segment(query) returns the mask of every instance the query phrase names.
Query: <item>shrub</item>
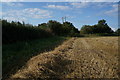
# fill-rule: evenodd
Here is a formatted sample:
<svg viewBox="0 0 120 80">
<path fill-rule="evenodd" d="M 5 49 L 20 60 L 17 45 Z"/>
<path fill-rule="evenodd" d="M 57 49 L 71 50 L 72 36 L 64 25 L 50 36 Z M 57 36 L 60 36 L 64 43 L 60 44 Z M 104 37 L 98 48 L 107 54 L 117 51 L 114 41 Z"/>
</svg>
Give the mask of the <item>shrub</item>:
<svg viewBox="0 0 120 80">
<path fill-rule="evenodd" d="M 3 41 L 3 45 L 5 43 L 11 43 L 19 41 L 30 40 L 41 38 L 46 38 L 52 36 L 51 32 L 43 29 L 37 28 L 39 27 L 30 26 L 26 25 L 28 26 L 21 24 L 23 23 L 18 22 L 14 22 L 12 21 L 11 23 L 6 21 L 7 20 L 2 20 L 2 33 L 3 39 L 2 37 Z"/>
</svg>

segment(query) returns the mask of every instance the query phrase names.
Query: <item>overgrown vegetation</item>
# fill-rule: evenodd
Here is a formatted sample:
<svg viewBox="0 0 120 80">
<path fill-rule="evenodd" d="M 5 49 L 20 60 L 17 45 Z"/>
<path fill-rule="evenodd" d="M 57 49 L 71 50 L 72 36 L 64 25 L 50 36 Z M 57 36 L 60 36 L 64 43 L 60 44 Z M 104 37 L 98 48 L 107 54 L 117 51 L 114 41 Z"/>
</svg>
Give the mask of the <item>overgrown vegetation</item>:
<svg viewBox="0 0 120 80">
<path fill-rule="evenodd" d="M 116 33 L 119 37 L 120 35 L 120 28 L 119 28 L 115 31 L 115 35 Z"/>
<path fill-rule="evenodd" d="M 93 35 L 98 34 L 95 36 L 118 36 L 120 32 L 120 29 L 119 29 L 116 31 L 115 32 L 107 25 L 106 20 L 102 19 L 104 20 L 100 20 L 99 19 L 98 24 L 90 26 L 91 25 L 84 25 L 81 29 L 80 31 L 76 28 L 75 27 L 71 22 L 64 22 L 62 25 L 61 23 L 54 20 L 51 20 L 46 23 L 38 24 L 38 26 L 34 26 L 30 24 L 26 24 L 23 22 L 24 23 L 17 22 L 11 21 L 13 22 L 9 22 L 6 20 L 0 20 L 1 23 L 2 21 L 2 27 L 3 25 L 2 32 L 3 40 L 3 44 L 9 43 L 13 43 L 18 41 L 22 41 L 38 39 L 46 38 L 54 36 L 64 36 L 79 37 L 83 36 L 87 34 L 95 34 Z"/>
<path fill-rule="evenodd" d="M 11 23 L 6 21 L 7 20 L 2 20 L 2 27 L 3 25 L 2 29 L 3 43 L 3 44 L 6 43 L 11 43 L 19 41 L 23 41 L 36 39 L 41 38 L 46 38 L 52 36 L 52 33 L 48 31 L 41 29 L 40 28 L 29 25 L 27 25 L 23 23 L 18 22 L 14 22 L 12 21 Z"/>
<path fill-rule="evenodd" d="M 114 32 L 111 28 L 107 25 L 106 20 L 102 19 L 104 20 L 100 20 L 99 19 L 98 24 L 90 26 L 91 25 L 85 25 L 81 28 L 80 33 L 83 34 L 93 34 L 97 36 L 117 36 L 119 32 L 119 31 Z"/>
<path fill-rule="evenodd" d="M 78 36 L 80 35 L 78 29 L 74 27 L 72 23 L 68 22 L 66 22 L 62 24 L 56 21 L 51 20 L 46 23 L 39 24 L 38 26 L 34 26 L 29 24 L 25 24 L 23 21 L 23 23 L 17 22 L 11 21 L 13 22 L 9 22 L 6 20 L 2 20 L 2 26 L 3 26 L 2 30 L 3 40 L 3 44 L 16 42 L 19 41 L 23 41 L 36 39 L 45 38 L 53 36 L 57 36 L 55 35 L 60 36 Z"/>
<path fill-rule="evenodd" d="M 56 35 L 69 36 L 74 36 L 74 34 L 79 34 L 79 32 L 77 28 L 75 28 L 73 24 L 69 22 L 65 22 L 62 24 L 58 23 L 60 22 L 53 21 L 49 21 L 48 23 L 48 27 L 50 27 L 50 28 Z"/>
</svg>

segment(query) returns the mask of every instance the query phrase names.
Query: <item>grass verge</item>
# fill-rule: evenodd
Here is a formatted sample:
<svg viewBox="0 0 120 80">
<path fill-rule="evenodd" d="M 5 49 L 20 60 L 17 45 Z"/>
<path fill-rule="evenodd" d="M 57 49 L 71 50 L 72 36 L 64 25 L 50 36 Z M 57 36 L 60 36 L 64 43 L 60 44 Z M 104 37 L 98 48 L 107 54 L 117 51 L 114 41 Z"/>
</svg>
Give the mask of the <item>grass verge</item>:
<svg viewBox="0 0 120 80">
<path fill-rule="evenodd" d="M 3 78 L 8 78 L 8 76 L 11 76 L 9 75 L 14 73 L 24 65 L 25 65 L 25 64 L 30 58 L 43 52 L 52 50 L 59 45 L 68 38 L 64 37 L 52 37 L 50 38 L 45 39 L 41 39 L 30 41 L 18 42 L 13 44 L 9 44 L 3 45 L 2 49 L 3 53 L 2 51 L 3 56 L 2 54 L 3 70 Z"/>
</svg>

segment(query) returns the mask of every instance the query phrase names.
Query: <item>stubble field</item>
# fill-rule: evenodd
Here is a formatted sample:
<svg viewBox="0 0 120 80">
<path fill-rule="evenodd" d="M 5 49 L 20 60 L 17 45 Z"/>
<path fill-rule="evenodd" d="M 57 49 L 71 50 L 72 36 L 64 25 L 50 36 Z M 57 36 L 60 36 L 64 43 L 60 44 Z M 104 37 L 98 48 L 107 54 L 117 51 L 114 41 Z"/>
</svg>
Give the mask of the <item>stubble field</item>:
<svg viewBox="0 0 120 80">
<path fill-rule="evenodd" d="M 56 78 L 62 80 L 66 78 L 118 78 L 120 72 L 118 68 L 118 37 L 96 37 L 92 38 L 72 38 L 66 41 L 61 45 L 56 48 L 52 51 L 43 53 L 32 58 L 27 62 L 25 66 L 24 66 L 14 74 L 9 78 L 11 79 L 44 79 L 42 80 L 46 79 L 47 80 L 49 78 Z"/>
</svg>

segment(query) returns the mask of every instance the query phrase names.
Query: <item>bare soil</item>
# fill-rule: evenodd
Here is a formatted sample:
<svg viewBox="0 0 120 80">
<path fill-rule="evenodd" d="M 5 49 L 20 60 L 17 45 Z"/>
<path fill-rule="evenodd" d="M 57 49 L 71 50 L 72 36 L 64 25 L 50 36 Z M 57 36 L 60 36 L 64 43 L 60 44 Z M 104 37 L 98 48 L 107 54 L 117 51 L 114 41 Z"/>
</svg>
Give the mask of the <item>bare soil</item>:
<svg viewBox="0 0 120 80">
<path fill-rule="evenodd" d="M 29 79 L 35 80 L 37 79 L 42 80 L 43 79 L 47 80 L 55 78 L 61 80 L 68 78 L 118 78 L 119 74 L 118 63 L 118 37 L 98 37 L 94 38 L 72 38 L 65 42 L 63 44 L 56 48 L 52 51 L 43 53 L 32 58 L 28 61 L 26 65 L 15 74 L 14 74 L 9 78 L 13 80 L 15 79 L 19 79 L 24 80 L 22 79 L 31 80 Z"/>
</svg>

